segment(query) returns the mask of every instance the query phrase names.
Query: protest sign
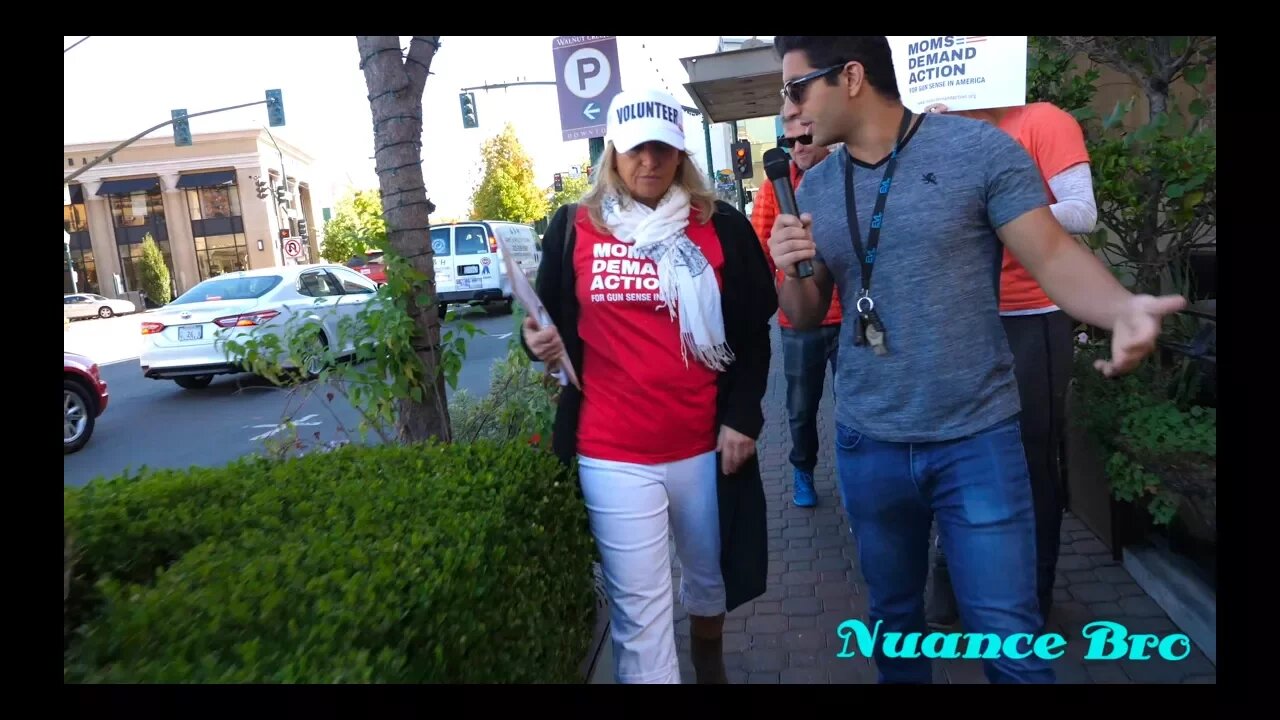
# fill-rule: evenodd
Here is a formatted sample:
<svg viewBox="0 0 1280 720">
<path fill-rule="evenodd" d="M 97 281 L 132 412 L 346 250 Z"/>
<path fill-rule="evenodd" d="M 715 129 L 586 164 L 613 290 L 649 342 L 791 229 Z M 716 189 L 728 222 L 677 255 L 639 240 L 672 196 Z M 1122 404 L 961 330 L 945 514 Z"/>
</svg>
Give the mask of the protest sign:
<svg viewBox="0 0 1280 720">
<path fill-rule="evenodd" d="M 915 112 L 923 112 L 933 104 L 942 104 L 952 111 L 1018 106 L 1026 103 L 1027 36 L 887 36 L 892 51 L 898 86 L 904 105 Z"/>
</svg>

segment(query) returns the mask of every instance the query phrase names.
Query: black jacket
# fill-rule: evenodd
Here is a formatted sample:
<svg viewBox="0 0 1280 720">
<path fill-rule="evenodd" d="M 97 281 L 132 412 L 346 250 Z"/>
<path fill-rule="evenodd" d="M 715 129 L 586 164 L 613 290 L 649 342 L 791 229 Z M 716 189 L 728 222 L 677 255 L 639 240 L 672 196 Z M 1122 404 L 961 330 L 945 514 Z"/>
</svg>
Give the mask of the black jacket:
<svg viewBox="0 0 1280 720">
<path fill-rule="evenodd" d="M 771 350 L 769 321 L 777 309 L 776 287 L 761 245 L 749 220 L 731 205 L 718 201 L 712 222 L 724 253 L 722 307 L 727 342 L 736 359 L 718 378 L 717 427 L 724 424 L 749 437 L 758 438 L 763 426 L 762 399 L 767 387 Z M 757 455 L 753 455 L 735 474 L 726 477 L 717 467 L 721 538 L 721 561 L 729 611 L 765 592 L 768 563 L 766 504 Z M 571 231 L 565 247 L 566 224 L 578 205 L 560 207 L 551 220 L 543 240 L 543 255 L 535 289 L 560 335 L 579 378 L 584 384 L 583 349 L 578 330 L 579 307 L 574 288 L 573 246 L 576 234 Z M 577 425 L 583 395 L 571 385 L 563 388 L 554 425 L 553 450 L 566 465 L 576 457 Z"/>
</svg>

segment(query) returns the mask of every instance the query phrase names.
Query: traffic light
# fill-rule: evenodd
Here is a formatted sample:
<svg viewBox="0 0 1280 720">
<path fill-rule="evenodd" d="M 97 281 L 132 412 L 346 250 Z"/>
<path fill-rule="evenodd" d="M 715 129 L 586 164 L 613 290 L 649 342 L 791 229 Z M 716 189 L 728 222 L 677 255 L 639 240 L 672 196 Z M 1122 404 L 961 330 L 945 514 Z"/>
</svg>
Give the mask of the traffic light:
<svg viewBox="0 0 1280 720">
<path fill-rule="evenodd" d="M 559 173 L 555 173 L 553 177 L 553 186 L 555 192 L 559 192 L 563 191 L 563 186 L 562 175 Z"/>
<path fill-rule="evenodd" d="M 287 240 L 290 236 L 290 230 L 287 228 L 281 228 L 279 231 L 279 239 L 282 241 Z"/>
<path fill-rule="evenodd" d="M 473 93 L 465 92 L 460 94 L 460 101 L 463 124 L 463 128 L 478 128 L 478 119 L 474 95 Z"/>
<path fill-rule="evenodd" d="M 734 174 L 737 179 L 741 180 L 753 177 L 753 173 L 751 153 L 751 144 L 749 140 L 739 140 L 731 145 L 734 167 Z"/>
<path fill-rule="evenodd" d="M 304 237 L 309 237 L 308 228 L 306 220 L 300 217 L 297 221 L 298 232 L 299 236 Z"/>
<path fill-rule="evenodd" d="M 266 103 L 270 127 L 276 127 L 285 125 L 285 117 L 282 98 L 282 92 L 278 89 L 266 90 Z"/>
<path fill-rule="evenodd" d="M 264 200 L 270 195 L 267 181 L 261 178 L 255 178 L 255 189 L 258 198 Z"/>
<path fill-rule="evenodd" d="M 186 117 L 188 112 L 184 109 L 175 109 L 171 111 L 171 116 L 173 120 L 174 138 L 175 146 L 192 146 L 192 138 L 189 123 Z"/>
<path fill-rule="evenodd" d="M 280 185 L 275 188 L 276 201 L 279 205 L 284 206 L 288 204 L 288 191 L 286 185 Z"/>
</svg>

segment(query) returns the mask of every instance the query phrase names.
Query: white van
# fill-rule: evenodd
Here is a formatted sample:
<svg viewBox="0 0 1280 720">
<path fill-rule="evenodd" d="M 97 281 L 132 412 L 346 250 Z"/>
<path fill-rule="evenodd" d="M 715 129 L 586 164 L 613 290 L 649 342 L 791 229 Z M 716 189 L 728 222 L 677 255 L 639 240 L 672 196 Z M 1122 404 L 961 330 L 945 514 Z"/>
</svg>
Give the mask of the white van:
<svg viewBox="0 0 1280 720">
<path fill-rule="evenodd" d="M 449 304 L 485 304 L 498 301 L 509 312 L 513 301 L 511 282 L 498 245 L 498 237 L 513 255 L 514 261 L 532 284 L 537 273 L 540 251 L 539 236 L 531 225 L 500 221 L 469 221 L 431 227 L 430 232 L 432 244 L 439 311 L 443 318 Z"/>
</svg>

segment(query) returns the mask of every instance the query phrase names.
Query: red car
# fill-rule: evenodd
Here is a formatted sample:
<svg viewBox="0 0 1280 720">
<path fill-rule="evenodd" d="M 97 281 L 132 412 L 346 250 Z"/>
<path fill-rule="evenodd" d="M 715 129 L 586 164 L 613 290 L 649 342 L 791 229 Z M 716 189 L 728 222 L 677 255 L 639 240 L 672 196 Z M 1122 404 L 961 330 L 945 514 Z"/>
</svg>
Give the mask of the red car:
<svg viewBox="0 0 1280 720">
<path fill-rule="evenodd" d="M 99 366 L 88 357 L 64 351 L 64 454 L 74 453 L 84 447 L 92 435 L 96 420 L 107 408 L 109 397 L 107 384 L 101 377 Z"/>
<path fill-rule="evenodd" d="M 363 257 L 354 257 L 345 264 L 360 273 L 376 284 L 383 286 L 386 282 L 386 274 L 382 251 L 370 251 Z"/>
</svg>

